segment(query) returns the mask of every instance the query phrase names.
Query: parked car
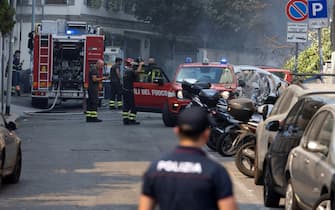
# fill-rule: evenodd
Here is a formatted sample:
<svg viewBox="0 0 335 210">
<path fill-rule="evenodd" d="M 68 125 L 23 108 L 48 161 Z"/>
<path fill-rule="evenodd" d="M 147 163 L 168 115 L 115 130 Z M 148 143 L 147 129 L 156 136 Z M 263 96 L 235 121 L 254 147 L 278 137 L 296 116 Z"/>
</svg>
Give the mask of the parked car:
<svg viewBox="0 0 335 210">
<path fill-rule="evenodd" d="M 0 117 L 0 167 L 0 184 L 2 180 L 2 182 L 6 183 L 10 183 L 14 184 L 18 182 L 21 174 L 22 160 L 21 145 L 21 141 L 14 131 L 16 128 L 16 124 L 12 122 L 7 123 L 2 114 Z"/>
<path fill-rule="evenodd" d="M 264 70 L 254 66 L 244 65 L 234 65 L 234 71 L 238 79 L 244 81 L 246 85 L 242 88 L 239 87 L 240 91 L 240 96 L 252 99 L 256 102 L 255 103 L 261 104 L 269 95 L 274 95 L 272 96 L 279 95 L 289 84 L 283 80 L 275 75 L 268 72 Z"/>
<path fill-rule="evenodd" d="M 273 74 L 274 74 L 284 80 L 288 82 L 289 83 L 291 83 L 293 81 L 293 77 L 291 71 L 286 69 L 277 68 L 268 66 L 258 66 L 258 67 L 267 71 Z"/>
<path fill-rule="evenodd" d="M 289 152 L 300 143 L 301 137 L 308 123 L 312 117 L 320 108 L 326 104 L 335 104 L 335 93 L 329 94 L 315 93 L 317 94 L 311 94 L 300 98 L 299 100 L 292 108 L 285 119 L 281 122 L 277 120 L 269 122 L 266 126 L 267 130 L 278 132 L 270 146 L 264 162 L 264 186 L 263 190 L 264 198 L 264 205 L 267 207 L 279 207 L 279 202 L 281 197 L 285 197 L 286 187 L 287 187 L 285 170 Z"/>
<path fill-rule="evenodd" d="M 298 100 L 300 98 L 307 95 L 321 93 L 328 93 L 332 94 L 335 93 L 335 85 L 331 84 L 323 85 L 325 84 L 315 84 L 312 83 L 308 84 L 294 84 L 287 87 L 278 99 L 273 107 L 271 112 L 267 118 L 263 121 L 259 123 L 256 132 L 256 150 L 255 173 L 255 184 L 263 184 L 263 168 L 264 164 L 265 156 L 271 143 L 274 139 L 277 133 L 276 131 L 265 130 L 265 128 L 268 123 L 272 121 L 280 121 L 284 120 L 289 112 L 293 106 Z"/>
<path fill-rule="evenodd" d="M 298 207 L 306 209 L 312 209 L 317 202 L 326 206 L 330 206 L 330 200 L 326 198 L 331 191 L 332 178 L 335 173 L 335 139 L 334 132 L 335 104 L 323 106 L 313 117 L 311 121 L 308 125 L 302 137 L 299 145 L 290 152 L 287 164 L 287 176 L 286 201 L 286 207 L 289 209 L 297 209 Z M 323 199 L 323 203 L 319 201 Z"/>
</svg>

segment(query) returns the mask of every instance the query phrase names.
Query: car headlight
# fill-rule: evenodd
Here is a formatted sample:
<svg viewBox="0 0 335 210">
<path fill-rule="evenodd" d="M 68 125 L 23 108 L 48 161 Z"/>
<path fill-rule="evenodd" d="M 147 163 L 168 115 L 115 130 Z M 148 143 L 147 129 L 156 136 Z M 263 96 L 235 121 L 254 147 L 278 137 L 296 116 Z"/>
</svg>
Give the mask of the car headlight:
<svg viewBox="0 0 335 210">
<path fill-rule="evenodd" d="M 230 92 L 228 91 L 223 91 L 222 93 L 221 91 L 221 95 L 224 99 L 228 100 L 226 99 L 229 99 L 230 95 Z"/>
<path fill-rule="evenodd" d="M 178 99 L 183 99 L 183 94 L 182 90 L 178 90 L 176 95 Z"/>
</svg>

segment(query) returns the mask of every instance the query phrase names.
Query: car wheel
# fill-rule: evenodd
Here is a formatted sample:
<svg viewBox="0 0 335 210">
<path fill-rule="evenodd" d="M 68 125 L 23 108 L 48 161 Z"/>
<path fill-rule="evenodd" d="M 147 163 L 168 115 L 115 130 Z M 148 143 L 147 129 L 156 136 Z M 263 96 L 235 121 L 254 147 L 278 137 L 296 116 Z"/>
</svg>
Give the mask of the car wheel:
<svg viewBox="0 0 335 210">
<path fill-rule="evenodd" d="M 264 184 L 263 180 L 264 181 L 263 173 L 259 170 L 258 163 L 258 158 L 257 149 L 257 145 L 255 148 L 255 168 L 254 183 L 257 185 L 262 185 Z"/>
<path fill-rule="evenodd" d="M 267 207 L 279 207 L 280 197 L 280 195 L 276 192 L 274 191 L 273 186 L 274 186 L 273 183 L 271 175 L 269 170 L 265 165 L 264 170 L 265 170 L 264 181 L 263 193 L 264 205 Z"/>
<path fill-rule="evenodd" d="M 170 127 L 174 127 L 176 125 L 176 121 L 172 116 L 172 115 L 169 110 L 168 107 L 168 106 L 166 103 L 163 108 L 162 118 L 165 126 Z"/>
<path fill-rule="evenodd" d="M 235 162 L 236 166 L 241 173 L 249 177 L 254 177 L 255 167 L 254 168 L 255 154 L 255 145 L 254 141 L 250 142 L 249 142 L 241 146 L 240 148 L 237 152 L 235 158 Z"/>
<path fill-rule="evenodd" d="M 313 209 L 318 210 L 331 210 L 331 207 L 330 194 L 325 194 L 323 195 L 318 199 L 313 208 Z"/>
<path fill-rule="evenodd" d="M 286 189 L 285 200 L 285 210 L 298 210 L 300 209 L 297 202 L 291 181 L 289 179 L 288 184 Z"/>
<path fill-rule="evenodd" d="M 19 147 L 16 159 L 16 162 L 13 171 L 10 175 L 6 176 L 3 181 L 6 183 L 14 184 L 18 183 L 20 178 L 22 166 L 22 157 L 21 148 Z"/>
</svg>

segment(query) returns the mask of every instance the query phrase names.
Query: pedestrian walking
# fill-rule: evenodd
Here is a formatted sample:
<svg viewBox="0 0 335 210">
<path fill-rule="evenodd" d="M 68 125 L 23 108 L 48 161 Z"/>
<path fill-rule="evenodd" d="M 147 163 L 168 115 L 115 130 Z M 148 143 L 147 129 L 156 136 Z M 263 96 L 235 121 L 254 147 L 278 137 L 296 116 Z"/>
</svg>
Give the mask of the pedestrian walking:
<svg viewBox="0 0 335 210">
<path fill-rule="evenodd" d="M 105 66 L 103 61 L 99 59 L 94 67 L 90 69 L 89 76 L 88 96 L 87 104 L 86 119 L 87 122 L 102 122 L 102 120 L 98 119 L 98 112 L 97 112 L 99 101 L 99 84 L 101 81 L 106 79 L 106 77 L 99 77 L 99 71 L 97 71 L 101 69 Z"/>
<path fill-rule="evenodd" d="M 216 162 L 208 158 L 202 148 L 208 140 L 210 135 L 210 120 L 206 111 L 199 107 L 190 107 L 179 114 L 177 125 L 174 130 L 179 139 L 179 145 L 169 154 L 152 163 L 144 174 L 143 179 L 142 192 L 139 203 L 139 210 L 153 210 L 157 204 L 161 210 L 206 210 L 210 209 L 229 210 L 237 210 L 237 205 L 233 193 L 233 189 L 231 180 L 227 172 L 223 166 Z"/>
<path fill-rule="evenodd" d="M 123 120 L 123 124 L 126 125 L 136 125 L 140 124 L 140 123 L 136 121 L 136 117 L 137 113 L 135 105 L 134 90 L 133 91 L 134 88 L 133 84 L 135 81 L 138 73 L 142 71 L 142 68 L 144 64 L 144 62 L 138 59 L 134 62 L 132 62 L 132 59 L 127 59 L 125 65 L 125 70 L 123 80 L 123 114 L 122 112 Z"/>
<path fill-rule="evenodd" d="M 121 109 L 122 107 L 122 96 L 121 77 L 121 68 L 122 58 L 117 57 L 115 60 L 115 64 L 111 67 L 110 75 L 111 87 L 111 97 L 109 103 L 111 111 L 112 110 L 116 108 Z"/>
</svg>

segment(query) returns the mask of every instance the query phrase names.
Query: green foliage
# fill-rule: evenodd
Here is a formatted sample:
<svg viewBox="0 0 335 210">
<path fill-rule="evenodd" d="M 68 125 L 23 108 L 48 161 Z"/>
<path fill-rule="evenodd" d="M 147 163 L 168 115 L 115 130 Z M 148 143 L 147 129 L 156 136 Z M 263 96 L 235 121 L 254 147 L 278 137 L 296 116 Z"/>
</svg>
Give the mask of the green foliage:
<svg viewBox="0 0 335 210">
<path fill-rule="evenodd" d="M 193 34 L 194 32 L 207 33 L 209 28 L 221 28 L 229 26 L 238 31 L 241 25 L 252 24 L 257 17 L 257 10 L 265 6 L 261 2 L 262 0 L 213 0 L 182 0 L 184 1 L 176 0 L 135 0 L 136 7 L 135 14 L 140 20 L 146 21 L 152 24 L 162 33 L 168 33 L 174 35 Z"/>
<path fill-rule="evenodd" d="M 316 31 L 309 33 L 309 39 L 311 43 L 310 47 L 306 48 L 306 49 L 299 53 L 298 60 L 298 66 L 297 68 L 299 73 L 315 73 L 319 72 L 320 68 L 320 61 L 319 57 L 318 44 L 317 33 Z M 322 30 L 322 41 L 323 57 L 323 61 L 326 61 L 331 59 L 331 48 L 330 33 L 330 29 L 326 28 Z M 290 69 L 294 69 L 294 57 L 291 57 L 286 63 L 284 67 Z"/>
<path fill-rule="evenodd" d="M 261 0 L 247 0 L 249 1 L 241 0 L 208 0 L 208 4 L 207 7 L 206 12 L 211 19 L 222 27 L 228 27 L 232 28 L 236 31 L 240 30 L 241 28 L 246 26 L 248 27 L 252 26 L 259 21 L 259 14 L 261 13 L 258 11 L 266 6 Z"/>
<path fill-rule="evenodd" d="M 0 31 L 2 35 L 5 35 L 9 33 L 13 28 L 15 24 L 15 21 L 13 21 L 13 17 L 15 13 L 14 9 L 10 7 L 7 0 L 0 0 Z"/>
<path fill-rule="evenodd" d="M 158 31 L 163 33 L 170 34 L 182 34 L 190 31 L 195 28 L 195 23 L 199 22 L 202 15 L 203 10 L 202 6 L 203 4 L 201 0 L 185 0 L 181 1 L 177 0 L 136 0 L 136 7 L 135 14 L 139 19 L 144 21 L 149 22 L 155 26 Z"/>
</svg>

